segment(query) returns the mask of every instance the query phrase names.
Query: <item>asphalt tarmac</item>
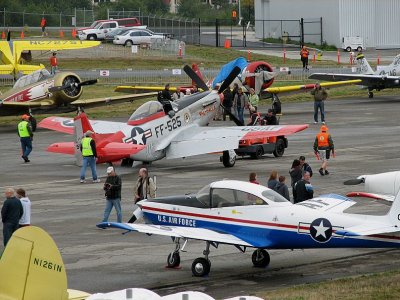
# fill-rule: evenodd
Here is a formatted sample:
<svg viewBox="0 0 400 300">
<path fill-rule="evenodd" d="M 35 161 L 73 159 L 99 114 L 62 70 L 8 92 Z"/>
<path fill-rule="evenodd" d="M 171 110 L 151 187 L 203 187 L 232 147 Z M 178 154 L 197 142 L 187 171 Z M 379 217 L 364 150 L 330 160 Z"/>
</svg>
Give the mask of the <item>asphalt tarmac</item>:
<svg viewBox="0 0 400 300">
<path fill-rule="evenodd" d="M 45 147 L 56 141 L 70 141 L 72 137 L 65 134 L 39 129 L 34 136 L 34 149 L 30 157 L 31 163 L 25 164 L 20 157 L 20 146 L 15 127 L 0 127 L 1 140 L 0 149 L 0 189 L 9 186 L 25 188 L 32 202 L 32 224 L 44 228 L 54 239 L 60 250 L 66 266 L 69 287 L 90 292 L 106 292 L 131 287 L 149 288 L 163 295 L 178 291 L 199 290 L 217 298 L 251 294 L 257 291 L 276 289 L 296 284 L 315 282 L 352 275 L 395 269 L 400 262 L 400 250 L 386 249 L 340 249 L 276 250 L 270 251 L 271 263 L 267 269 L 256 269 L 252 267 L 251 258 L 252 250 L 242 253 L 232 246 L 221 246 L 217 249 L 211 248 L 212 270 L 207 278 L 193 278 L 190 270 L 193 259 L 201 257 L 205 242 L 189 241 L 186 252 L 181 254 L 181 269 L 165 269 L 167 255 L 175 248 L 170 238 L 132 233 L 123 236 L 119 230 L 98 230 L 95 224 L 101 221 L 105 204 L 103 184 L 79 183 L 79 168 L 75 166 L 73 157 L 47 153 Z M 196 191 L 212 181 L 225 178 L 247 180 L 249 172 L 257 172 L 259 181 L 265 185 L 271 170 L 276 170 L 290 181 L 288 171 L 293 160 L 304 154 L 314 170 L 312 181 L 316 195 L 333 192 L 343 194 L 349 191 L 362 190 L 362 187 L 343 186 L 343 181 L 360 175 L 397 170 L 400 160 L 398 133 L 400 129 L 398 115 L 399 97 L 379 97 L 379 93 L 375 93 L 375 98 L 326 100 L 326 120 L 334 141 L 337 155 L 330 163 L 329 169 L 332 174 L 323 177 L 318 174 L 319 162 L 314 158 L 312 146 L 320 125 L 313 125 L 313 102 L 285 104 L 283 99 L 283 114 L 280 124 L 311 124 L 309 129 L 289 137 L 289 147 L 282 158 L 266 156 L 259 160 L 239 159 L 233 168 L 224 168 L 216 154 L 203 155 L 191 158 L 158 161 L 149 166 L 150 174 L 157 176 L 158 195 L 171 195 Z M 136 179 L 139 166 L 132 168 L 117 168 L 117 172 L 122 175 L 123 185 L 122 198 L 123 220 L 129 220 L 133 205 L 133 184 Z M 377 214 L 386 213 L 390 203 L 361 199 L 352 211 Z M 215 121 L 212 126 L 233 126 L 233 122 Z M 100 165 L 98 171 L 104 183 L 106 165 Z M 109 220 L 116 220 L 115 210 Z"/>
</svg>

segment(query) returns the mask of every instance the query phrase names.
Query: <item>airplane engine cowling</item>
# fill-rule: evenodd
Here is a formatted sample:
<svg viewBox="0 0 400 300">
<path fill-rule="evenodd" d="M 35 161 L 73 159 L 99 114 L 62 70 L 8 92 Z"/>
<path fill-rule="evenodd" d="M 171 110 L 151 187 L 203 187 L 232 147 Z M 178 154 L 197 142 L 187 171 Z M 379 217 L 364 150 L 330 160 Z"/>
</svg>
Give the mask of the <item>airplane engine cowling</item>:
<svg viewBox="0 0 400 300">
<path fill-rule="evenodd" d="M 56 74 L 54 80 L 54 86 L 69 86 L 64 89 L 53 93 L 54 100 L 59 104 L 65 103 L 69 103 L 76 100 L 81 96 L 82 92 L 82 86 L 76 86 L 76 84 L 82 82 L 79 76 L 74 73 L 70 72 L 61 72 L 63 73 Z"/>
<path fill-rule="evenodd" d="M 257 61 L 255 62 L 249 63 L 246 68 L 246 71 L 250 73 L 259 73 L 260 71 L 264 71 L 273 72 L 272 66 L 265 62 L 261 61 Z M 255 88 L 255 80 L 253 76 L 246 77 L 245 84 L 253 88 Z M 262 87 L 262 89 L 263 89 L 267 88 L 273 84 L 274 78 L 272 78 L 268 80 L 264 80 Z"/>
</svg>

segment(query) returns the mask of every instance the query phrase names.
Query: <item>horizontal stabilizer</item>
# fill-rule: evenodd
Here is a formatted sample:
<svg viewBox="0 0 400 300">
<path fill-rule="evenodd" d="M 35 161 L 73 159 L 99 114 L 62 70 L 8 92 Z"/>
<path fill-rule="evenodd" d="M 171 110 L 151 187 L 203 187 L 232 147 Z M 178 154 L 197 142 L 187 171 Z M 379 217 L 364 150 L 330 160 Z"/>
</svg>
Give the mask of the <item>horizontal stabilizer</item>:
<svg viewBox="0 0 400 300">
<path fill-rule="evenodd" d="M 72 135 L 74 132 L 74 122 L 72 118 L 59 117 L 55 116 L 44 118 L 38 125 L 39 128 L 45 128 L 51 130 L 53 130 L 59 132 L 70 134 Z"/>
<path fill-rule="evenodd" d="M 16 72 L 20 72 L 24 74 L 24 75 L 29 74 L 35 71 L 40 70 L 45 68 L 46 67 L 42 64 L 36 65 L 27 65 L 17 64 L 15 67 Z"/>
<path fill-rule="evenodd" d="M 149 92 L 153 91 L 154 92 L 158 92 L 164 90 L 165 87 L 163 86 L 118 86 L 115 88 L 115 92 L 129 93 L 136 94 L 144 92 Z M 170 87 L 169 90 L 171 92 L 176 92 L 178 89 L 175 87 Z"/>
<path fill-rule="evenodd" d="M 98 148 L 99 153 L 104 152 L 105 155 L 119 155 L 129 157 L 129 156 L 137 153 L 144 149 L 146 147 L 145 145 L 131 144 L 124 143 L 120 142 L 113 142 L 106 144 L 103 148 L 99 149 Z"/>
<path fill-rule="evenodd" d="M 48 152 L 59 153 L 63 154 L 74 155 L 75 153 L 75 146 L 74 142 L 61 142 L 59 143 L 54 143 L 50 145 L 47 149 Z"/>
<path fill-rule="evenodd" d="M 334 213 L 341 213 L 348 208 L 357 203 L 352 200 L 341 195 L 335 194 L 326 194 L 318 197 L 307 200 L 296 204 L 296 205 L 308 207 L 312 209 L 317 209 L 323 211 L 328 211 Z"/>
</svg>

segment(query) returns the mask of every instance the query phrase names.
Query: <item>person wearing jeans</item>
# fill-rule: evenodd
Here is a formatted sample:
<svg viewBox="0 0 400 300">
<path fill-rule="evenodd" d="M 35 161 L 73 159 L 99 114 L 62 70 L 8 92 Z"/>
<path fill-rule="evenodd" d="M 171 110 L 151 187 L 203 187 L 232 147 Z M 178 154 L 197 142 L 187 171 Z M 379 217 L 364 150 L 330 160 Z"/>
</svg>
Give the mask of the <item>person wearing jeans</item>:
<svg viewBox="0 0 400 300">
<path fill-rule="evenodd" d="M 84 137 L 81 142 L 80 151 L 81 149 L 82 155 L 82 166 L 80 174 L 80 183 L 85 183 L 85 175 L 87 166 L 89 165 L 91 169 L 92 174 L 93 182 L 96 183 L 100 182 L 100 179 L 97 178 L 96 163 L 97 152 L 96 151 L 96 146 L 95 142 L 91 137 L 93 133 L 91 130 L 89 130 L 85 132 Z"/>
<path fill-rule="evenodd" d="M 104 215 L 103 222 L 107 222 L 113 207 L 115 208 L 117 215 L 117 222 L 120 223 L 122 222 L 121 197 L 122 182 L 120 177 L 116 173 L 114 167 L 111 166 L 107 168 L 107 177 L 106 181 L 104 185 L 104 189 L 106 198 L 106 206 L 104 211 Z"/>
</svg>

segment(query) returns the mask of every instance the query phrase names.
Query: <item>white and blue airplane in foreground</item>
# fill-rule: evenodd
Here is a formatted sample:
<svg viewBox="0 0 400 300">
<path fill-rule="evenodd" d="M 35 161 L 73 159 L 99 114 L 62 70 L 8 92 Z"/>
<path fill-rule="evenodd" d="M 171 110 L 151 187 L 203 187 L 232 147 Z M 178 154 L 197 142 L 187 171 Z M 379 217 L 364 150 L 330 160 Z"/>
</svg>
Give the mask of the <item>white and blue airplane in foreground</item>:
<svg viewBox="0 0 400 300">
<path fill-rule="evenodd" d="M 344 211 L 357 203 L 351 199 L 337 194 L 323 195 L 297 204 L 293 204 L 269 188 L 251 183 L 233 180 L 224 180 L 210 183 L 195 194 L 165 197 L 140 201 L 134 215 L 136 219 L 144 218 L 146 224 L 102 222 L 96 225 L 100 228 L 119 228 L 128 232 L 137 231 L 142 233 L 163 235 L 172 237 L 176 247 L 169 255 L 167 261 L 169 267 L 177 267 L 180 263 L 180 251 L 184 250 L 188 240 L 192 239 L 206 241 L 204 256 L 194 260 L 191 268 L 194 276 L 206 276 L 210 271 L 211 264 L 209 258 L 210 246 L 218 247 L 219 244 L 228 244 L 234 246 L 244 253 L 247 248 L 256 248 L 251 257 L 255 267 L 267 267 L 270 261 L 268 249 L 342 248 L 388 248 L 400 247 L 400 194 L 397 188 L 392 206 L 387 214 L 378 216 L 362 214 L 347 213 Z M 375 179 L 381 182 L 385 179 L 385 186 L 390 190 L 400 185 L 400 171 L 373 175 Z M 370 175 L 357 179 L 353 184 L 359 183 Z M 369 193 L 374 193 L 373 186 L 369 185 Z M 388 195 L 394 192 L 388 191 Z"/>
</svg>

